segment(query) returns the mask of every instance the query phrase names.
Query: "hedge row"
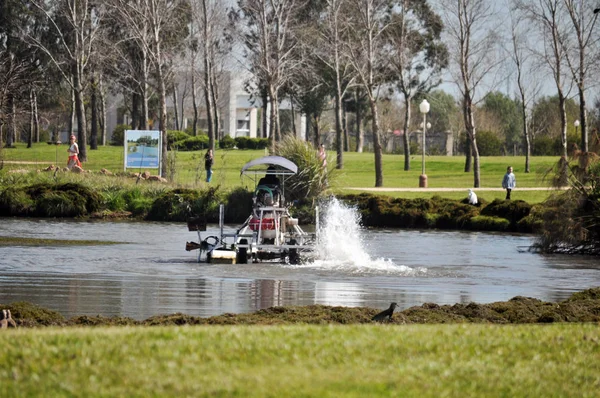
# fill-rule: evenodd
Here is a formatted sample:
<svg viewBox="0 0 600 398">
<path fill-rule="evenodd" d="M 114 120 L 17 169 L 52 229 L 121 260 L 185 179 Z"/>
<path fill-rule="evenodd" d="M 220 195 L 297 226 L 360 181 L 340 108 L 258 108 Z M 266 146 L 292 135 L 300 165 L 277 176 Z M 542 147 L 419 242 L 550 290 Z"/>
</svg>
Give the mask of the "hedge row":
<svg viewBox="0 0 600 398">
<path fill-rule="evenodd" d="M 230 223 L 242 223 L 251 212 L 252 193 L 242 188 L 227 192 L 219 192 L 217 186 L 204 190 L 176 189 L 158 192 L 156 197 L 149 197 L 137 188 L 117 190 L 97 191 L 76 183 L 45 183 L 22 187 L 9 187 L 0 191 L 0 217 L 85 217 L 93 215 L 109 215 L 113 213 L 124 213 L 142 219 L 154 221 L 186 221 L 192 217 L 201 217 L 210 223 L 218 223 L 219 203 L 226 203 L 225 222 Z M 458 201 L 435 196 L 430 199 L 406 199 L 366 194 L 344 195 L 340 199 L 357 207 L 361 215 L 363 225 L 369 227 L 463 229 L 472 230 L 533 232 L 538 222 L 530 204 L 519 200 L 511 201 L 495 200 L 489 204 L 482 200 L 478 206 L 469 205 L 466 200 Z M 292 210 L 295 216 L 300 218 L 301 223 L 314 223 L 311 203 L 298 203 Z"/>
</svg>

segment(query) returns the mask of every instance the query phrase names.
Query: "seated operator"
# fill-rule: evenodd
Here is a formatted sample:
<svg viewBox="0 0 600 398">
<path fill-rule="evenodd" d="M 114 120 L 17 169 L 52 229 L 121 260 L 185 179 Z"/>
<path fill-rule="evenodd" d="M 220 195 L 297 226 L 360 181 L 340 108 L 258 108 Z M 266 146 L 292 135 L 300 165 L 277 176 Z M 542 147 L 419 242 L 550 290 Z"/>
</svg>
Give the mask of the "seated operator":
<svg viewBox="0 0 600 398">
<path fill-rule="evenodd" d="M 258 185 L 265 185 L 271 188 L 279 188 L 280 184 L 280 182 L 275 173 L 275 167 L 270 165 L 265 176 L 259 180 Z"/>
</svg>

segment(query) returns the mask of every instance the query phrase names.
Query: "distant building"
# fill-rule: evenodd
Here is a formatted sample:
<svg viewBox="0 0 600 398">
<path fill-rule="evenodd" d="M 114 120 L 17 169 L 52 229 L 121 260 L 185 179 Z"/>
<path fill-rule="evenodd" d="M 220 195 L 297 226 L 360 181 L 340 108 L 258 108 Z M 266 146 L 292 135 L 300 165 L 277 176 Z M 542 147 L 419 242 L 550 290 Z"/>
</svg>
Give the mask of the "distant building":
<svg viewBox="0 0 600 398">
<path fill-rule="evenodd" d="M 219 86 L 219 107 L 221 122 L 222 136 L 228 135 L 234 138 L 243 136 L 248 137 L 260 137 L 259 112 L 261 105 L 260 98 L 253 98 L 244 89 L 244 82 L 250 75 L 241 73 L 226 72 Z M 180 123 L 179 129 L 183 131 L 193 124 L 193 107 L 190 89 L 191 83 L 185 74 L 180 74 L 180 82 L 178 88 L 179 99 L 177 98 Z M 123 111 L 123 96 L 118 96 L 109 101 L 111 105 L 107 107 L 107 137 L 109 141 L 115 127 L 119 124 L 129 124 L 132 116 Z M 202 90 L 198 88 L 197 103 L 199 113 L 198 128 L 206 132 L 208 127 L 206 115 L 205 100 Z M 175 129 L 174 106 L 174 100 L 172 91 L 167 94 L 168 130 Z M 295 122 L 297 137 L 303 137 L 304 117 L 297 113 Z M 289 101 L 283 100 L 280 106 L 280 110 L 290 109 Z M 183 107 L 183 117 L 180 115 Z M 157 123 L 152 127 L 157 129 Z M 182 108 L 182 96 L 184 96 Z"/>
</svg>

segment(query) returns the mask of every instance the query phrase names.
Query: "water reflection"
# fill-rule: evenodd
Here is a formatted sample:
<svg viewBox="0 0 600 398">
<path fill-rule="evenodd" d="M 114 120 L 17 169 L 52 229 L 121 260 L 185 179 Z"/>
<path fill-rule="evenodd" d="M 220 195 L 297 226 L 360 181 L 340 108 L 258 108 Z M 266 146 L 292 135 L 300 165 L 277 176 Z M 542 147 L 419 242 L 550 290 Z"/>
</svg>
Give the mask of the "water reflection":
<svg viewBox="0 0 600 398">
<path fill-rule="evenodd" d="M 143 320 L 153 315 L 179 312 L 203 317 L 226 313 L 249 312 L 273 306 L 315 304 L 385 308 L 394 300 L 403 308 L 430 302 L 441 304 L 504 301 L 518 295 L 528 296 L 550 301 L 564 300 L 573 292 L 600 285 L 600 267 L 594 259 L 582 257 L 546 256 L 520 252 L 516 249 L 531 244 L 530 236 L 430 231 L 370 230 L 361 234 L 362 244 L 368 256 L 361 255 L 362 263 L 323 261 L 295 268 L 279 264 L 207 265 L 195 263 L 195 253 L 184 252 L 185 241 L 194 239 L 183 223 L 141 223 L 0 219 L 0 236 L 21 236 L 75 239 L 107 239 L 126 243 L 112 246 L 52 247 L 0 247 L 0 303 L 27 301 L 59 311 L 66 317 L 82 315 L 126 316 Z"/>
</svg>

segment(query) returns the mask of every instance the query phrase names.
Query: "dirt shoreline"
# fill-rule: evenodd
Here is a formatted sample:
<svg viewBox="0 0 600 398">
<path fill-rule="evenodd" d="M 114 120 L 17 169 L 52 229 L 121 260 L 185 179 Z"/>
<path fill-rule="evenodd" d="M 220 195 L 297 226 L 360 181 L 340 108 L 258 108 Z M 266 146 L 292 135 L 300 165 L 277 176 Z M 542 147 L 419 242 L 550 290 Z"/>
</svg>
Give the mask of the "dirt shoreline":
<svg viewBox="0 0 600 398">
<path fill-rule="evenodd" d="M 67 320 L 58 312 L 39 307 L 28 302 L 17 302 L 12 304 L 0 305 L 1 309 L 10 309 L 18 327 L 32 328 L 52 326 L 58 327 L 105 326 L 148 326 L 171 325 L 269 325 L 304 324 L 370 324 L 373 316 L 382 310 L 362 307 L 348 307 L 316 305 L 304 306 L 272 307 L 251 313 L 233 314 L 229 313 L 205 318 L 178 313 L 167 315 L 159 315 L 140 321 L 125 317 L 77 316 Z M 400 311 L 394 313 L 390 324 L 435 324 L 458 323 L 515 324 L 568 322 L 600 322 L 600 286 L 573 294 L 569 299 L 559 302 L 545 302 L 535 298 L 517 296 L 507 301 L 484 304 L 471 303 L 467 304 L 442 305 L 427 303 Z"/>
</svg>

